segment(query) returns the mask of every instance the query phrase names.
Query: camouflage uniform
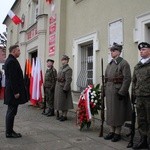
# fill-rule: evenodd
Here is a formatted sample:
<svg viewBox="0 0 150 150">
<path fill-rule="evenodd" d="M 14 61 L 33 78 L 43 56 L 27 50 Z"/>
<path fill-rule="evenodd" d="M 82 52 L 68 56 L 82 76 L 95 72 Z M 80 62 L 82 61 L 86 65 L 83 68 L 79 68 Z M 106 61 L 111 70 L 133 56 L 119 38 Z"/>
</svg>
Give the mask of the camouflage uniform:
<svg viewBox="0 0 150 150">
<path fill-rule="evenodd" d="M 56 69 L 52 67 L 51 69 L 47 69 L 45 75 L 45 80 L 44 84 L 45 92 L 46 101 L 49 109 L 53 110 L 54 108 L 54 93 L 56 81 L 57 73 Z"/>
<path fill-rule="evenodd" d="M 150 59 L 145 63 L 143 64 L 140 62 L 135 66 L 133 75 L 132 88 L 132 93 L 135 98 L 136 96 L 137 108 L 137 117 L 139 129 L 141 136 L 147 136 L 148 138 L 148 144 L 150 144 Z"/>
</svg>

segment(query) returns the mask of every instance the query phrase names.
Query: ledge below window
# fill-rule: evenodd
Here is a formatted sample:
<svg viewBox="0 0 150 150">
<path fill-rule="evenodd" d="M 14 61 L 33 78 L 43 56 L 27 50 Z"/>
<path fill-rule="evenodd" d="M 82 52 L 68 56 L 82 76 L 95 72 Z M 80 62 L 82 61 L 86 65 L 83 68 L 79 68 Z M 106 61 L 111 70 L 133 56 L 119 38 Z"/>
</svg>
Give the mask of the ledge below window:
<svg viewBox="0 0 150 150">
<path fill-rule="evenodd" d="M 83 0 L 73 0 L 76 4 L 82 1 Z"/>
</svg>

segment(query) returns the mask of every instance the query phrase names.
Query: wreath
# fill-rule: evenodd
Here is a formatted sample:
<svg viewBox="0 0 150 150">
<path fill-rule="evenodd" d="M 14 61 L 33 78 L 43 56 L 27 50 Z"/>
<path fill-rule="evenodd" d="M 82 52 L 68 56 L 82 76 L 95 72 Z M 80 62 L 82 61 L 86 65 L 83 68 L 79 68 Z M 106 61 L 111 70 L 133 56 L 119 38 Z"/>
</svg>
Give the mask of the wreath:
<svg viewBox="0 0 150 150">
<path fill-rule="evenodd" d="M 97 86 L 91 85 L 90 85 L 84 90 L 83 91 L 80 96 L 78 103 L 77 116 L 77 123 L 80 127 L 80 131 L 81 130 L 86 126 L 88 128 L 90 128 L 91 124 L 91 121 L 93 116 L 98 114 L 101 109 L 101 95 L 100 84 L 95 85 Z"/>
</svg>

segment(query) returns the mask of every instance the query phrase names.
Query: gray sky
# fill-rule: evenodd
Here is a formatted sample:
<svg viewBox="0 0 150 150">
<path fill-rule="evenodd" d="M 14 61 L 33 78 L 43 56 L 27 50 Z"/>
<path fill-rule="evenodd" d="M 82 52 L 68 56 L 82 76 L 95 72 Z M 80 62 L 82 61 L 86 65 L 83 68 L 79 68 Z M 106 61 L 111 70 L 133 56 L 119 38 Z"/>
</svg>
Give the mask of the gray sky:
<svg viewBox="0 0 150 150">
<path fill-rule="evenodd" d="M 6 30 L 6 26 L 2 24 L 2 23 L 7 15 L 8 12 L 12 6 L 14 4 L 15 0 L 2 0 L 4 1 L 1 0 L 0 11 L 1 12 L 0 15 L 0 33 L 4 32 Z"/>
</svg>

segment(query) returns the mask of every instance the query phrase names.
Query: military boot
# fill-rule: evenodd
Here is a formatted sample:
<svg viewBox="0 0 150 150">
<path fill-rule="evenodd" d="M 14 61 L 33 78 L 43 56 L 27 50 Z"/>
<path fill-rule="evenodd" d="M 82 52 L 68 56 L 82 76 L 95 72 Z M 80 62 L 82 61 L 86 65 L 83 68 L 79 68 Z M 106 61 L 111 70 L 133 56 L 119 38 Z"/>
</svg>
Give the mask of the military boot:
<svg viewBox="0 0 150 150">
<path fill-rule="evenodd" d="M 115 134 L 114 132 L 111 132 L 107 134 L 104 138 L 105 140 L 109 140 L 113 139 L 113 138 Z"/>
<path fill-rule="evenodd" d="M 56 115 L 56 119 L 59 120 L 60 119 L 59 112 L 57 109 Z"/>
<path fill-rule="evenodd" d="M 52 111 L 50 110 L 52 109 L 48 108 L 47 112 L 44 113 L 44 115 L 46 115 L 50 113 Z"/>
<path fill-rule="evenodd" d="M 147 136 L 143 136 L 142 138 L 141 136 L 141 139 L 139 143 L 134 146 L 133 145 L 133 149 L 148 149 Z"/>
<path fill-rule="evenodd" d="M 54 116 L 54 109 L 50 109 L 50 111 L 47 115 L 47 117 Z"/>
</svg>

